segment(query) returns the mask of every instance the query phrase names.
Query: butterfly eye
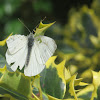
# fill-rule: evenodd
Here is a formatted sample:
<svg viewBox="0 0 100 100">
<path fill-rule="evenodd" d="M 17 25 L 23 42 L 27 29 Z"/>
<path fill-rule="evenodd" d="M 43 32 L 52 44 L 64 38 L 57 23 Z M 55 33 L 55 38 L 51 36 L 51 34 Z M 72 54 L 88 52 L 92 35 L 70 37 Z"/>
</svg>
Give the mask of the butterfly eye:
<svg viewBox="0 0 100 100">
<path fill-rule="evenodd" d="M 35 31 L 33 29 L 32 33 L 35 34 Z"/>
</svg>

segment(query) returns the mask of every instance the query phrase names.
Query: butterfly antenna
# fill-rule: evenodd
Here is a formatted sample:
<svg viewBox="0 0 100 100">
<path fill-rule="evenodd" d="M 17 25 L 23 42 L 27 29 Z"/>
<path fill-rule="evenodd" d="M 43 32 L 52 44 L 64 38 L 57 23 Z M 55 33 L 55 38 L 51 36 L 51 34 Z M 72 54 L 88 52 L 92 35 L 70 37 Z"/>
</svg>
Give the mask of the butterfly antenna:
<svg viewBox="0 0 100 100">
<path fill-rule="evenodd" d="M 43 22 L 46 18 L 46 15 L 42 20 Z"/>
<path fill-rule="evenodd" d="M 27 29 L 30 33 L 31 33 L 31 32 L 27 26 L 18 18 L 18 19 Z"/>
</svg>

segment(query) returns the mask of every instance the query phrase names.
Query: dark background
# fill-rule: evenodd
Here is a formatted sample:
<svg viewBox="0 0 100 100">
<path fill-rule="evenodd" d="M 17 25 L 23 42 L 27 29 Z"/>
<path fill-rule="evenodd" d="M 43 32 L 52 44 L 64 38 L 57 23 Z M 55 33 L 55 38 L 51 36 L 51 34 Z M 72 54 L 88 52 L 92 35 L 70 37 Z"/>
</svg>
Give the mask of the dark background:
<svg viewBox="0 0 100 100">
<path fill-rule="evenodd" d="M 63 26 L 67 23 L 68 19 L 68 14 L 70 9 L 72 8 L 76 8 L 78 11 L 83 5 L 87 5 L 90 9 L 92 1 L 93 0 L 8 0 L 1 0 L 0 3 L 0 40 L 5 39 L 3 38 L 7 37 L 12 31 L 15 35 L 16 33 L 21 34 L 28 34 L 27 30 L 21 24 L 17 19 L 20 18 L 29 28 L 31 30 L 38 24 L 40 20 L 44 18 L 46 15 L 46 18 L 44 22 L 47 22 L 45 23 L 56 21 L 56 23 L 58 23 L 62 26 Z"/>
</svg>

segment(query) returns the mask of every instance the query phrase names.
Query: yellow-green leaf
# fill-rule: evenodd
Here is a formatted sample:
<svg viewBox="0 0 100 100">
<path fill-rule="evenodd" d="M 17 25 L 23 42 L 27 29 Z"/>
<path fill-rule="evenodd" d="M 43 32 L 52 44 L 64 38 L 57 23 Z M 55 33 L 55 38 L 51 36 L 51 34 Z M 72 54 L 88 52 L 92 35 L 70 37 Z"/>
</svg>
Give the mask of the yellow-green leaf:
<svg viewBox="0 0 100 100">
<path fill-rule="evenodd" d="M 71 98 L 77 100 L 78 100 L 76 95 L 74 87 L 76 78 L 76 74 L 72 76 L 67 80 L 66 81 L 66 92 L 64 98 L 68 99 Z"/>
<path fill-rule="evenodd" d="M 91 96 L 92 96 L 92 92 L 94 88 L 92 84 L 89 85 L 85 87 L 85 88 L 81 90 L 77 93 L 77 97 L 82 99 L 83 100 L 90 100 Z"/>
<path fill-rule="evenodd" d="M 4 100 L 8 99 L 7 100 L 11 99 L 9 100 L 18 100 L 16 99 L 10 95 L 8 94 L 6 94 L 1 96 L 0 97 L 3 97 L 4 99 Z"/>
<path fill-rule="evenodd" d="M 92 71 L 93 77 L 93 83 L 94 89 L 92 95 L 91 100 L 95 100 L 93 99 L 99 100 L 100 98 L 98 94 L 99 94 L 98 89 L 100 92 L 100 71 L 98 72 Z"/>
<path fill-rule="evenodd" d="M 38 76 L 35 76 L 33 83 L 33 86 L 39 90 L 40 98 L 40 99 L 44 98 L 42 96 L 42 92 L 40 84 L 40 76 L 36 75 Z"/>
<path fill-rule="evenodd" d="M 60 99 L 56 98 L 52 96 L 48 95 L 49 100 L 62 100 Z"/>
<path fill-rule="evenodd" d="M 65 80 L 67 80 L 71 77 L 71 73 L 70 73 L 69 69 L 65 68 Z"/>
<path fill-rule="evenodd" d="M 41 86 L 43 91 L 50 95 L 59 99 L 62 99 L 65 93 L 66 89 L 66 84 L 64 74 L 65 64 L 65 60 L 60 63 L 61 64 L 56 65 L 54 61 L 55 61 L 56 57 L 57 56 L 55 56 L 51 57 L 48 61 L 47 60 L 46 67 L 41 74 L 41 78 L 40 76 L 41 80 Z"/>
<path fill-rule="evenodd" d="M 76 77 L 76 75 L 73 75 L 70 80 L 71 80 L 69 86 L 69 91 L 71 94 L 71 96 L 74 96 L 75 100 L 78 100 L 75 92 L 74 85 Z"/>
<path fill-rule="evenodd" d="M 48 24 L 43 24 L 41 20 L 40 23 L 38 27 L 37 26 L 36 31 L 34 30 L 32 31 L 35 31 L 35 36 L 42 35 L 44 35 L 45 31 L 51 26 L 55 23 L 55 22 Z"/>
<path fill-rule="evenodd" d="M 79 85 L 80 86 L 85 86 L 90 84 L 84 82 L 80 82 Z"/>
<path fill-rule="evenodd" d="M 33 93 L 31 94 L 34 96 L 34 100 L 41 100 Z"/>
<path fill-rule="evenodd" d="M 98 37 L 91 35 L 90 34 L 90 39 L 94 46 L 98 48 L 100 48 L 100 44 L 99 46 L 100 39 Z"/>
<path fill-rule="evenodd" d="M 88 85 L 88 83 L 82 82 L 81 83 L 82 79 L 83 78 L 78 78 L 80 79 L 76 79 L 75 82 L 75 86 L 79 85 L 80 86 L 84 86 Z"/>
<path fill-rule="evenodd" d="M 3 75 L 1 76 L 0 81 L 0 94 L 4 95 L 7 94 L 8 94 L 14 97 L 15 98 L 21 100 L 19 99 L 26 100 L 27 98 L 31 98 L 32 94 L 31 79 L 31 78 L 25 76 L 24 74 L 17 71 L 15 72 L 9 72 L 6 67 L 6 65 L 4 68 L 0 68 L 0 73 L 1 71 Z"/>
<path fill-rule="evenodd" d="M 0 46 L 4 46 L 6 42 L 6 40 L 7 40 L 9 36 L 10 36 L 14 33 L 11 33 L 7 38 L 2 41 L 0 41 Z"/>
</svg>

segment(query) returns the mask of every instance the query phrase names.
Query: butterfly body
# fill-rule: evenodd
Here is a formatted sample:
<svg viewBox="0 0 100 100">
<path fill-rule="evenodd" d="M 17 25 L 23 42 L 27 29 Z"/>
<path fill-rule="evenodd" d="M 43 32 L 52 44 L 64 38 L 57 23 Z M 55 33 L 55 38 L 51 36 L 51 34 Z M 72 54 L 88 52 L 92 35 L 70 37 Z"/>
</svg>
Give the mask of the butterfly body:
<svg viewBox="0 0 100 100">
<path fill-rule="evenodd" d="M 26 65 L 27 67 L 29 62 L 32 49 L 32 47 L 34 44 L 34 37 L 33 33 L 30 33 L 28 37 L 28 41 L 26 42 L 28 42 L 27 45 L 28 49 L 26 61 L 25 67 Z"/>
<path fill-rule="evenodd" d="M 31 48 L 33 46 L 34 42 L 34 37 L 33 33 L 30 33 L 28 37 L 28 48 Z"/>
</svg>

